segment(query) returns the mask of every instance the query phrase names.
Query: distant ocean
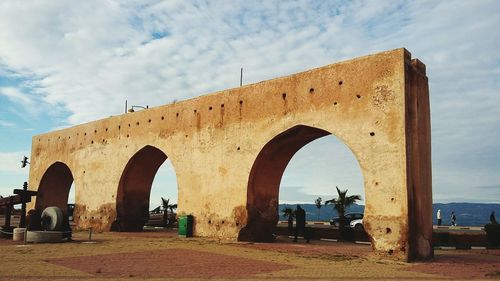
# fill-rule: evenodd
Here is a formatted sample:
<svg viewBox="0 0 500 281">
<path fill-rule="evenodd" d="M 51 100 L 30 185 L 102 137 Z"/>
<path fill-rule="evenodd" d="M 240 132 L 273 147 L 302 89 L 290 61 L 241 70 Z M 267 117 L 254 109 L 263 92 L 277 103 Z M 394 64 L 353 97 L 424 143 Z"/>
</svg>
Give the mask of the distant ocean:
<svg viewBox="0 0 500 281">
<path fill-rule="evenodd" d="M 437 225 L 436 214 L 437 210 L 441 209 L 442 218 L 443 220 L 442 225 L 450 225 L 450 220 L 451 212 L 454 211 L 457 217 L 457 224 L 463 226 L 483 226 L 489 222 L 489 218 L 492 211 L 494 211 L 498 222 L 500 219 L 500 204 L 482 203 L 435 203 L 433 206 L 433 223 Z M 331 205 L 322 206 L 318 215 L 318 210 L 314 204 L 299 204 L 305 209 L 307 221 L 327 221 L 334 217 L 338 216 L 337 212 L 333 210 Z M 348 208 L 348 212 L 364 213 L 364 205 L 359 205 L 355 204 Z M 280 220 L 284 220 L 281 210 L 287 207 L 295 209 L 297 204 L 279 204 L 280 214 Z"/>
</svg>

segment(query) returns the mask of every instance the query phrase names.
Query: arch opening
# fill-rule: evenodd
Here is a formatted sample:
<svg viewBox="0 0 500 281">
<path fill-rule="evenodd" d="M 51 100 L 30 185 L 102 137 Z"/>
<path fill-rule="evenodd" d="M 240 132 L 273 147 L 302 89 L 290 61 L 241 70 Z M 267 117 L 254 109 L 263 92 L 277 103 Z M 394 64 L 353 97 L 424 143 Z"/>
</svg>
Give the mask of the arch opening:
<svg viewBox="0 0 500 281">
<path fill-rule="evenodd" d="M 280 215 L 279 204 L 284 202 L 280 202 L 280 190 L 287 192 L 286 188 L 281 188 L 284 173 L 293 156 L 302 148 L 313 141 L 326 136 L 332 136 L 333 141 L 338 143 L 343 146 L 342 141 L 336 138 L 329 132 L 325 130 L 313 127 L 302 125 L 298 125 L 281 133 L 269 141 L 262 149 L 258 155 L 251 169 L 248 185 L 247 196 L 247 211 L 248 216 L 246 226 L 240 231 L 238 239 L 241 241 L 255 241 L 268 242 L 273 241 L 277 223 Z M 318 191 L 324 201 L 337 197 L 334 182 L 328 192 Z M 353 170 L 357 170 L 362 191 L 364 190 L 364 180 L 357 160 L 349 149 L 348 155 L 356 160 L 351 160 L 358 164 Z M 302 200 L 312 205 L 317 197 L 311 195 L 310 198 L 305 198 Z M 349 189 L 348 195 L 353 195 L 351 188 L 347 187 L 339 186 L 340 189 Z M 317 218 L 315 210 L 309 210 L 314 213 L 314 218 Z M 333 208 L 330 206 L 323 206 L 323 211 L 326 208 Z M 364 200 L 364 192 L 360 193 Z M 312 219 L 312 213 L 307 216 Z"/>
<path fill-rule="evenodd" d="M 46 207 L 55 206 L 59 207 L 65 215 L 68 215 L 68 200 L 71 188 L 73 185 L 73 174 L 67 165 L 61 162 L 54 162 L 46 171 L 42 177 L 36 197 L 36 202 L 35 207 L 40 214 Z"/>
<path fill-rule="evenodd" d="M 148 221 L 149 217 L 150 199 L 153 182 L 158 171 L 162 165 L 168 158 L 164 152 L 153 146 L 147 145 L 134 154 L 127 164 L 120 179 L 118 188 L 116 205 L 117 217 L 111 228 L 112 231 L 142 231 L 144 226 Z"/>
</svg>

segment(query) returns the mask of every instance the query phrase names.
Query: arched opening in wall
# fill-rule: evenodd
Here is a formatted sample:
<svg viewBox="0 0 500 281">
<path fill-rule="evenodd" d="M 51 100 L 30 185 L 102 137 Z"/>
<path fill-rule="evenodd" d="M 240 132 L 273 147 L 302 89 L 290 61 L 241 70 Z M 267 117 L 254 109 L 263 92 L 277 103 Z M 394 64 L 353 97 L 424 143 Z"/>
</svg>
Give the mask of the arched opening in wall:
<svg viewBox="0 0 500 281">
<path fill-rule="evenodd" d="M 134 154 L 127 164 L 122 174 L 118 187 L 116 207 L 117 213 L 117 217 L 111 228 L 114 231 L 142 231 L 144 227 L 148 222 L 150 217 L 150 206 L 153 207 L 158 201 L 156 197 L 158 194 L 156 190 L 152 193 L 153 182 L 161 166 L 167 159 L 167 155 L 159 149 L 153 146 L 147 145 Z M 150 204 L 150 198 L 152 198 L 152 204 Z"/>
<path fill-rule="evenodd" d="M 248 218 L 246 226 L 240 231 L 239 240 L 244 241 L 273 241 L 276 234 L 288 234 L 287 223 L 277 224 L 279 220 L 285 220 L 282 210 L 287 207 L 295 211 L 298 203 L 306 212 L 306 220 L 312 223 L 308 225 L 309 230 L 317 236 L 323 231 L 327 236 L 336 232 L 335 226 L 329 225 L 329 220 L 334 218 L 337 214 L 331 205 L 324 206 L 324 201 L 338 197 L 336 186 L 343 190 L 348 189 L 347 195 L 360 195 L 364 200 L 364 181 L 359 164 L 352 152 L 344 143 L 327 131 L 309 126 L 298 125 L 276 136 L 265 145 L 257 157 L 251 170 L 248 184 L 247 201 Z M 363 213 L 363 200 L 356 202 L 361 205 L 354 205 L 346 210 L 350 213 Z M 318 197 L 322 197 L 322 205 L 319 211 L 314 202 Z M 327 224 L 320 226 L 311 222 L 319 221 Z"/>
<path fill-rule="evenodd" d="M 150 206 L 149 204 L 150 215 L 149 220 L 146 226 L 155 227 L 175 228 L 177 225 L 177 219 L 176 212 L 178 197 L 178 191 L 176 177 L 172 164 L 169 158 L 167 158 L 158 170 L 154 178 L 150 194 Z"/>
<path fill-rule="evenodd" d="M 42 177 L 38 190 L 35 207 L 38 211 L 40 213 L 47 207 L 55 206 L 60 208 L 64 215 L 68 215 L 68 207 L 70 190 L 74 190 L 73 185 L 73 176 L 71 171 L 67 165 L 61 162 L 56 162 L 49 167 Z"/>
</svg>

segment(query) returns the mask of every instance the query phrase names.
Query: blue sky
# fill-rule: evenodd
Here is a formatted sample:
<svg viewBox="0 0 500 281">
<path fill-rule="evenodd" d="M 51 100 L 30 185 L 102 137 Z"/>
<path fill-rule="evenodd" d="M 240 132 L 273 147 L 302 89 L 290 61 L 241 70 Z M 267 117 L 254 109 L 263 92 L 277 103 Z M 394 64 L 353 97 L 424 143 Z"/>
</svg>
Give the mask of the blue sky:
<svg viewBox="0 0 500 281">
<path fill-rule="evenodd" d="M 434 202 L 500 202 L 500 44 L 500 1 L 473 1 L 144 1 L 30 1 L 2 0 L 0 4 L 0 194 L 6 195 L 28 178 L 28 170 L 18 168 L 22 155 L 30 155 L 32 135 L 122 113 L 126 98 L 132 104 L 156 106 L 232 87 L 239 86 L 239 69 L 244 67 L 244 84 L 261 81 L 352 58 L 385 50 L 405 47 L 426 64 L 431 96 L 433 187 Z M 303 148 L 292 160 L 283 177 L 280 198 L 288 202 L 310 201 L 317 196 L 327 197 L 334 195 L 334 185 L 349 188 L 350 192 L 364 195 L 359 167 L 347 148 L 331 136 L 316 141 Z M 175 197 L 175 177 L 166 163 L 155 181 L 153 196 Z"/>
</svg>

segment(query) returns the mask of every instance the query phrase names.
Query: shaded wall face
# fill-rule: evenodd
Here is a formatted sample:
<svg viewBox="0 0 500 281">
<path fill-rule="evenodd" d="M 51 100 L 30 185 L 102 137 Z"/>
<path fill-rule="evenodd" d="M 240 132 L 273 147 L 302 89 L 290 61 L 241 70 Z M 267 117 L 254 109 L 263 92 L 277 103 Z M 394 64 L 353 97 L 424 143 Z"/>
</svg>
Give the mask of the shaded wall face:
<svg viewBox="0 0 500 281">
<path fill-rule="evenodd" d="M 279 213 L 278 209 L 279 201 L 279 189 L 282 176 L 290 160 L 297 151 L 311 141 L 329 134 L 329 133 L 323 130 L 311 127 L 299 125 L 292 128 L 278 135 L 267 143 L 257 157 L 250 173 L 248 185 L 248 194 L 247 205 L 248 217 L 247 226 L 240 231 L 239 236 L 239 240 L 246 241 L 272 241 L 274 232 L 279 218 Z"/>
<path fill-rule="evenodd" d="M 48 168 L 41 179 L 36 198 L 36 208 L 40 213 L 47 207 L 56 206 L 60 208 L 64 214 L 67 214 L 67 206 L 70 189 L 73 182 L 73 176 L 68 166 L 60 162 L 56 162 Z"/>
<path fill-rule="evenodd" d="M 411 258 L 416 259 L 428 258 L 433 255 L 432 234 L 432 212 L 432 191 L 431 158 L 431 149 L 429 93 L 427 77 L 425 75 L 425 65 L 418 60 L 414 60 L 407 66 L 406 77 L 406 119 L 407 159 L 407 184 L 409 188 L 408 194 L 410 227 L 409 234 Z"/>
<path fill-rule="evenodd" d="M 118 189 L 116 206 L 117 214 L 117 218 L 111 230 L 128 231 L 141 231 L 149 216 L 149 204 L 151 187 L 155 176 L 159 168 L 168 157 L 160 150 L 151 146 L 146 146 L 140 150 L 131 158 L 126 167 L 120 180 Z"/>
</svg>

